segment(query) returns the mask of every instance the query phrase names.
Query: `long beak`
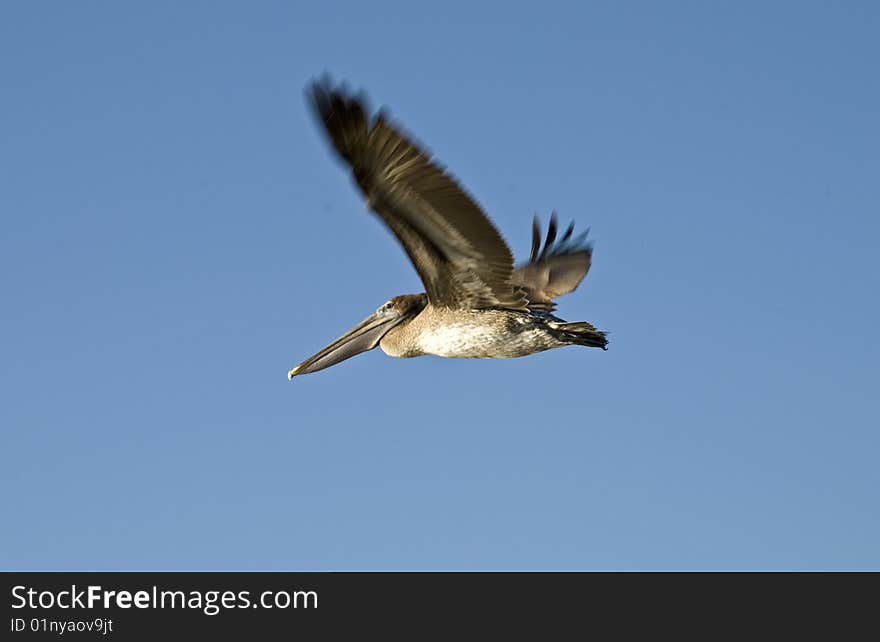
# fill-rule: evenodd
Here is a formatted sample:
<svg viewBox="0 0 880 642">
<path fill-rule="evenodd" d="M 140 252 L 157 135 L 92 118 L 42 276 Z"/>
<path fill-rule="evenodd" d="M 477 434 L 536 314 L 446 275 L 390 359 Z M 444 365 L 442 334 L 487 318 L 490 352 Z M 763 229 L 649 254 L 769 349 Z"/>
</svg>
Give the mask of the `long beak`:
<svg viewBox="0 0 880 642">
<path fill-rule="evenodd" d="M 401 315 L 393 314 L 386 314 L 380 315 L 375 313 L 314 355 L 310 357 L 288 372 L 288 380 L 297 375 L 313 373 L 341 362 L 362 352 L 370 350 L 376 347 L 384 335 L 395 325 L 404 319 Z"/>
</svg>

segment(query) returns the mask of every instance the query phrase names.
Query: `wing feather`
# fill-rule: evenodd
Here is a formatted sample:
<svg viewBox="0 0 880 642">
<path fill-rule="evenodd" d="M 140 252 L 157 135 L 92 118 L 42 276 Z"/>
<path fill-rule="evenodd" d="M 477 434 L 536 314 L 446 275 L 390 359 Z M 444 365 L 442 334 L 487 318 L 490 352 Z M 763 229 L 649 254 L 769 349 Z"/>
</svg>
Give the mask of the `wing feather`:
<svg viewBox="0 0 880 642">
<path fill-rule="evenodd" d="M 557 234 L 557 220 L 554 212 L 551 217 L 542 250 L 540 225 L 537 214 L 533 221 L 533 242 L 529 261 L 513 270 L 512 281 L 526 291 L 530 310 L 552 311 L 555 307 L 554 299 L 575 290 L 591 267 L 592 245 L 585 242 L 586 232 L 572 240 L 574 225 L 570 224 L 560 240 L 556 242 Z"/>
<path fill-rule="evenodd" d="M 478 205 L 430 155 L 405 136 L 382 112 L 370 119 L 363 99 L 351 96 L 343 87 L 332 88 L 328 80 L 314 82 L 308 91 L 313 107 L 337 152 L 350 165 L 355 181 L 366 197 L 368 205 L 388 226 L 401 243 L 423 282 L 432 305 L 468 309 L 495 307 L 525 310 L 528 304 L 524 291 L 513 280 L 513 260 L 510 250 L 496 229 Z"/>
</svg>

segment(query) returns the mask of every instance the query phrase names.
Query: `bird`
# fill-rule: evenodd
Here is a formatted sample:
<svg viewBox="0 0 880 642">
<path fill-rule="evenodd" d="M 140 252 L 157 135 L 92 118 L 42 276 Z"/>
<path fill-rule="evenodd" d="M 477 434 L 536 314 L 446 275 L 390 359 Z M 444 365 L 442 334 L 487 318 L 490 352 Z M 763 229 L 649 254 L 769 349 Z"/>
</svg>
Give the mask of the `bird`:
<svg viewBox="0 0 880 642">
<path fill-rule="evenodd" d="M 510 249 L 480 206 L 426 149 L 390 118 L 386 108 L 372 114 L 363 93 L 352 93 L 345 84 L 335 84 L 327 75 L 311 81 L 305 89 L 306 101 L 334 151 L 350 169 L 353 180 L 365 198 L 367 205 L 395 235 L 422 281 L 425 292 L 392 297 L 352 329 L 289 371 L 287 378 L 317 372 L 378 346 L 387 356 L 403 358 L 430 355 L 452 358 L 507 358 L 518 357 L 570 345 L 607 349 L 607 335 L 586 321 L 568 322 L 554 315 L 555 299 L 576 289 L 591 267 L 593 244 L 585 240 L 589 230 L 575 237 L 573 222 L 560 237 L 556 213 L 551 214 L 545 237 L 536 213 L 532 225 L 532 246 L 529 260 L 515 268 Z"/>
</svg>

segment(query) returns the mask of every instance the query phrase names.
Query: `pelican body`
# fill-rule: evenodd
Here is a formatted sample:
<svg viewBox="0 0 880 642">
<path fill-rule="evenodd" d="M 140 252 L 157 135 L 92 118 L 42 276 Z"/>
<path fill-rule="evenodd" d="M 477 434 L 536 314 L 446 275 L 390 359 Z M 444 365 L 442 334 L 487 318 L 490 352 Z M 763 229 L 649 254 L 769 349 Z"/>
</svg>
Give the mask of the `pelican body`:
<svg viewBox="0 0 880 642">
<path fill-rule="evenodd" d="M 410 322 L 391 329 L 380 341 L 380 347 L 387 355 L 395 357 L 411 357 L 429 354 L 451 358 L 509 358 L 523 356 L 573 343 L 573 338 L 560 329 L 561 320 L 551 316 L 497 309 L 464 311 L 436 308 L 429 305 Z"/>
<path fill-rule="evenodd" d="M 506 358 L 519 357 L 567 345 L 579 345 L 607 349 L 606 335 L 587 322 L 567 322 L 553 315 L 555 298 L 575 289 L 590 269 L 592 250 L 585 233 L 573 239 L 573 223 L 557 241 L 557 220 L 552 214 L 543 244 L 538 217 L 533 220 L 532 249 L 529 261 L 515 268 L 508 246 L 475 201 L 424 151 L 387 120 L 382 112 L 370 118 L 362 98 L 349 95 L 343 87 L 332 87 L 327 79 L 313 83 L 306 91 L 312 107 L 338 154 L 351 168 L 354 181 L 364 194 L 368 205 L 397 237 L 420 276 L 426 292 L 393 297 L 347 333 L 289 371 L 288 377 L 316 372 L 378 346 L 389 356 L 404 358 L 431 355 L 453 358 Z"/>
</svg>

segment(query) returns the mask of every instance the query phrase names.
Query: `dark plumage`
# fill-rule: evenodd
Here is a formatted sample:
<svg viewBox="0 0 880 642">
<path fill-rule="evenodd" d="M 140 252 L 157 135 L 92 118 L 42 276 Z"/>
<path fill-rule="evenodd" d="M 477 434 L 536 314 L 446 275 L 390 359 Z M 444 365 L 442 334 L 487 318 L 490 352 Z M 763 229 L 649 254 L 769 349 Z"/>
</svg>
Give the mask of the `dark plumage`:
<svg viewBox="0 0 880 642">
<path fill-rule="evenodd" d="M 346 95 L 341 89 L 332 89 L 326 81 L 312 83 L 309 93 L 312 103 L 335 149 L 351 167 L 354 180 L 366 197 L 368 206 L 379 215 L 401 242 L 422 279 L 431 302 L 436 305 L 475 308 L 498 307 L 526 310 L 527 302 L 523 291 L 512 284 L 513 259 L 508 246 L 474 200 L 438 165 L 431 162 L 429 154 L 418 147 L 389 123 L 381 112 L 371 119 L 365 116 L 365 107 L 358 98 Z"/>
<path fill-rule="evenodd" d="M 592 245 L 585 242 L 588 230 L 573 239 L 574 222 L 570 224 L 560 241 L 556 241 L 557 225 L 556 216 L 553 212 L 549 222 L 547 236 L 542 250 L 541 243 L 540 223 L 536 214 L 533 220 L 533 238 L 531 255 L 529 262 L 516 268 L 511 277 L 514 284 L 524 288 L 528 301 L 528 307 L 533 310 L 551 311 L 556 308 L 553 299 L 575 290 L 591 267 Z"/>
</svg>

